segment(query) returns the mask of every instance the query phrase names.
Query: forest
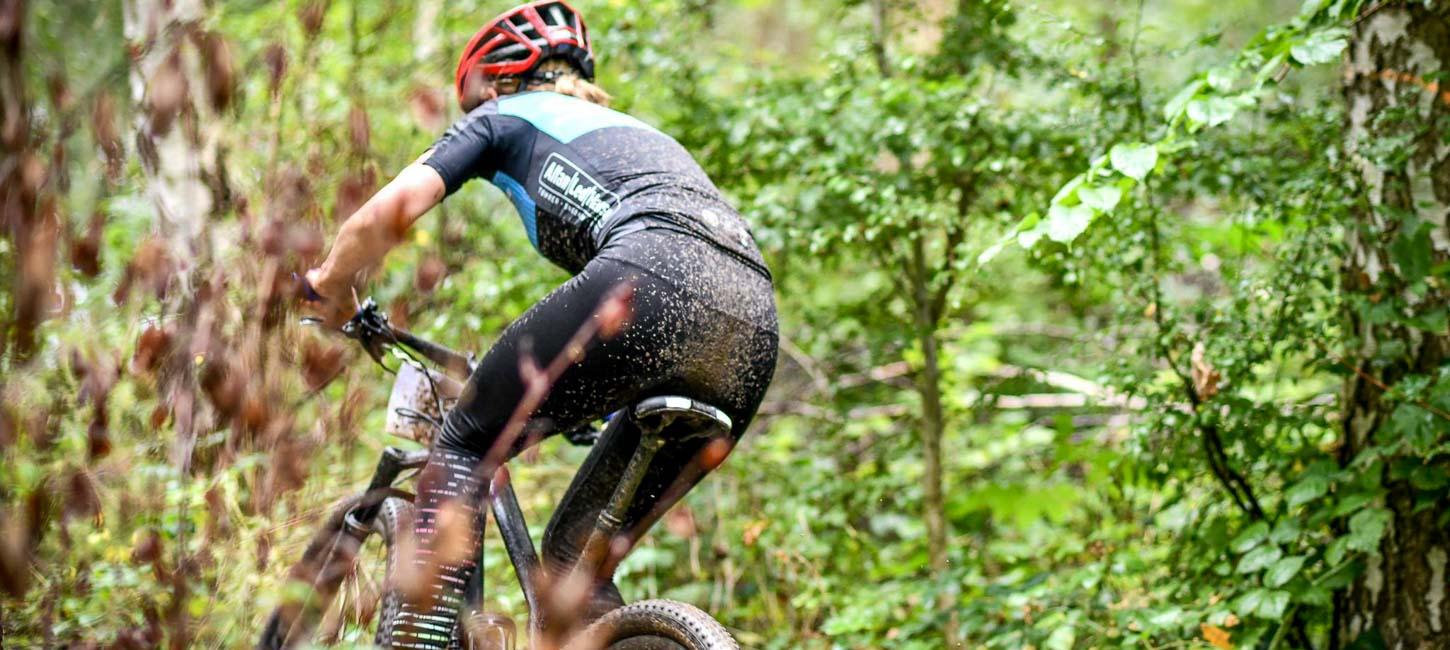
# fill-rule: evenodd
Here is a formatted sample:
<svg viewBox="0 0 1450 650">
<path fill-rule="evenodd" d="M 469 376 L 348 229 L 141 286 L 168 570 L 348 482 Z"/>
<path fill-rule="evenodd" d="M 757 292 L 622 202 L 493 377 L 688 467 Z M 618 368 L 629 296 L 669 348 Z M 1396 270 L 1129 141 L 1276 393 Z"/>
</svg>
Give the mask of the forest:
<svg viewBox="0 0 1450 650">
<path fill-rule="evenodd" d="M 1423 0 L 576 0 L 596 43 L 599 83 L 624 111 L 682 143 L 745 218 L 773 274 L 780 322 L 780 359 L 760 413 L 728 459 L 655 526 L 615 574 L 626 600 L 680 600 L 713 614 L 745 649 L 1450 649 L 1450 2 Z M 253 647 L 271 610 L 291 597 L 287 575 L 330 510 L 364 489 L 383 447 L 422 448 L 384 430 L 393 378 L 354 343 L 302 325 L 294 276 L 318 264 L 342 221 L 462 115 L 451 86 L 461 47 L 506 0 L 0 0 L 0 645 L 9 648 Z M 504 192 L 472 182 L 422 218 L 364 289 L 397 325 L 460 350 L 483 352 L 513 319 L 570 276 L 537 255 Z M 384 590 L 381 544 L 365 544 L 312 642 L 370 648 Z M 508 466 L 534 539 L 589 450 L 550 438 Z M 496 530 L 483 538 L 484 606 L 523 624 L 528 610 Z"/>
</svg>

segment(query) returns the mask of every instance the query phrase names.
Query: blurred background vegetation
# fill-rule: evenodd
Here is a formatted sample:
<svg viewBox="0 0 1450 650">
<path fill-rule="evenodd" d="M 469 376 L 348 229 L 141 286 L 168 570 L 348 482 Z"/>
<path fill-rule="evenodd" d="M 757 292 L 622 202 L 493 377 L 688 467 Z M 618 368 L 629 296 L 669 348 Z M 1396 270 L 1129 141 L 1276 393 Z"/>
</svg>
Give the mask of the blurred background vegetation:
<svg viewBox="0 0 1450 650">
<path fill-rule="evenodd" d="M 752 432 L 728 462 L 665 519 L 619 571 L 626 598 L 681 598 L 715 613 L 748 648 L 1141 648 L 1450 647 L 1445 585 L 1450 398 L 1445 291 L 1450 275 L 1444 206 L 1450 203 L 1442 62 L 1450 59 L 1443 3 L 1294 0 L 870 0 L 579 0 L 599 47 L 600 82 L 625 110 L 679 138 L 748 217 L 776 275 L 784 334 L 777 380 Z M 389 378 L 351 347 L 298 330 L 286 278 L 315 260 L 336 224 L 458 116 L 450 87 L 458 46 L 507 2 L 420 0 L 0 1 L 4 160 L 0 375 L 0 627 L 6 647 L 249 646 L 320 514 L 361 487 L 383 445 L 403 444 L 381 432 Z M 482 351 L 505 324 L 565 277 L 535 256 L 502 195 L 475 183 L 423 220 L 371 288 L 397 321 L 453 347 Z M 585 452 L 553 440 L 513 464 L 536 534 Z M 377 595 L 376 575 L 349 583 L 333 637 L 363 645 Z M 524 607 L 492 531 L 485 563 L 490 607 L 521 617 Z"/>
</svg>

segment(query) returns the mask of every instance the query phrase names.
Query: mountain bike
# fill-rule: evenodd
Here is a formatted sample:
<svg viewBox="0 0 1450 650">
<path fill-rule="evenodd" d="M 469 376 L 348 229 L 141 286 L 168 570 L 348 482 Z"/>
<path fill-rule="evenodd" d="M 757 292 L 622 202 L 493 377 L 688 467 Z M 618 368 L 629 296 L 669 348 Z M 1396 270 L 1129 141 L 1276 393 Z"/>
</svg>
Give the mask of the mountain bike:
<svg viewBox="0 0 1450 650">
<path fill-rule="evenodd" d="M 686 650 L 738 650 L 738 645 L 721 624 L 693 605 L 667 600 L 646 600 L 617 608 L 578 631 L 559 628 L 560 600 L 549 596 L 571 585 L 588 584 L 606 556 L 653 456 L 668 443 L 704 436 L 722 436 L 730 430 L 732 420 L 718 408 L 686 397 L 653 395 L 610 417 L 603 432 L 593 427 L 565 433 L 570 442 L 588 445 L 611 433 L 610 427 L 637 426 L 641 440 L 606 506 L 602 509 L 573 569 L 564 575 L 548 575 L 535 550 L 506 466 L 500 465 L 483 496 L 494 519 L 529 610 L 529 647 L 537 649 Z M 376 535 L 385 548 L 384 588 L 377 611 L 375 641 L 385 645 L 404 600 L 398 585 L 401 563 L 412 561 L 404 543 L 412 534 L 413 496 L 395 487 L 426 464 L 430 451 L 385 447 L 366 490 L 333 509 L 288 575 L 292 589 L 268 618 L 257 648 L 284 648 L 309 644 L 344 580 L 356 570 L 364 543 Z M 431 440 L 447 406 L 473 368 L 473 359 L 393 326 L 370 298 L 340 332 L 358 343 L 379 364 L 390 349 L 404 355 L 389 403 L 388 429 L 395 434 L 411 430 L 414 439 Z M 482 611 L 482 547 L 448 646 L 462 650 L 514 650 L 517 630 L 509 617 Z"/>
</svg>

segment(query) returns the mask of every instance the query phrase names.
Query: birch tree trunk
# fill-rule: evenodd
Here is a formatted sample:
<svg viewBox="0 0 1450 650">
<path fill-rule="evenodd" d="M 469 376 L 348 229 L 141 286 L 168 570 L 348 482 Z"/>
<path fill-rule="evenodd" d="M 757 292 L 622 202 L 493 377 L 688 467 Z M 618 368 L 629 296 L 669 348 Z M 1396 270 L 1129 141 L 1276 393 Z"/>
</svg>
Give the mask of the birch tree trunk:
<svg viewBox="0 0 1450 650">
<path fill-rule="evenodd" d="M 1450 89 L 1441 73 L 1450 71 L 1450 3 L 1413 0 L 1372 4 L 1353 31 L 1349 52 L 1347 148 L 1359 169 L 1366 195 L 1349 226 L 1343 274 L 1349 363 L 1358 366 L 1344 386 L 1341 461 L 1346 465 L 1369 447 L 1401 443 L 1382 475 L 1386 509 L 1393 515 L 1377 550 L 1353 584 L 1336 596 L 1331 645 L 1413 649 L 1450 648 L 1450 602 L 1447 598 L 1447 555 L 1450 551 L 1450 504 L 1429 500 L 1393 467 L 1444 466 L 1444 460 L 1418 456 L 1413 438 L 1426 432 L 1400 415 L 1399 408 L 1416 415 L 1431 437 L 1443 440 L 1450 424 L 1432 405 L 1406 406 L 1407 399 L 1390 397 L 1386 388 L 1408 385 L 1407 377 L 1436 377 L 1446 366 L 1450 339 L 1444 327 L 1407 322 L 1445 307 L 1450 291 L 1426 271 L 1450 260 L 1450 139 Z M 1392 317 L 1367 317 L 1373 306 L 1389 305 Z"/>
<path fill-rule="evenodd" d="M 136 141 L 149 194 L 157 211 L 156 231 L 164 237 L 175 261 L 181 265 L 183 281 L 204 251 L 207 217 L 217 208 L 226 195 L 217 143 L 220 133 L 216 112 L 229 100 L 231 78 L 231 69 L 230 55 L 223 41 L 200 28 L 206 12 L 202 0 L 128 0 L 124 5 L 124 32 L 133 54 L 130 81 L 132 99 L 138 108 Z"/>
</svg>

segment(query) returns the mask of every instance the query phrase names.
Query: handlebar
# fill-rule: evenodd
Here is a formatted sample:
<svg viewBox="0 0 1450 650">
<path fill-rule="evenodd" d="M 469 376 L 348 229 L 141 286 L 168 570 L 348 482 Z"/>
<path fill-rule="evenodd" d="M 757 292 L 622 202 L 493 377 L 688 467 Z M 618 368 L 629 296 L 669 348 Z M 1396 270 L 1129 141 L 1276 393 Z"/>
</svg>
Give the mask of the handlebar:
<svg viewBox="0 0 1450 650">
<path fill-rule="evenodd" d="M 340 330 L 345 337 L 358 341 L 373 359 L 381 364 L 384 350 L 388 345 L 401 345 L 418 353 L 441 368 L 448 377 L 466 382 L 475 365 L 470 355 L 465 355 L 446 347 L 421 338 L 404 329 L 392 326 L 387 317 L 371 297 L 364 301 L 351 319 Z M 587 423 L 572 430 L 562 432 L 563 436 L 572 444 L 580 446 L 592 446 L 602 433 L 598 428 Z"/>
<path fill-rule="evenodd" d="M 341 329 L 343 335 L 359 342 L 374 360 L 380 361 L 384 347 L 388 345 L 402 345 L 417 352 L 443 369 L 448 376 L 465 381 L 472 369 L 472 363 L 469 357 L 444 346 L 423 339 L 401 328 L 393 327 L 373 299 L 367 298 L 355 314 Z"/>
<path fill-rule="evenodd" d="M 403 345 L 419 353 L 442 368 L 447 375 L 460 381 L 466 380 L 472 369 L 472 363 L 470 357 L 416 336 L 404 329 L 392 327 L 387 317 L 372 298 L 367 298 L 349 321 L 342 326 L 341 331 L 344 336 L 358 341 L 375 361 L 381 363 L 383 348 L 390 344 Z M 304 275 L 293 273 L 292 276 L 299 286 L 299 291 L 303 299 L 310 302 L 323 302 L 324 298 L 315 289 Z M 317 319 L 303 318 L 304 323 L 316 323 Z"/>
</svg>

